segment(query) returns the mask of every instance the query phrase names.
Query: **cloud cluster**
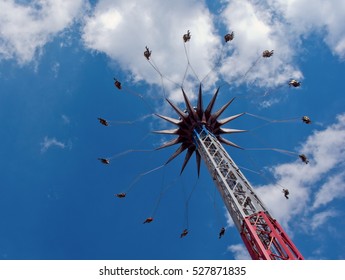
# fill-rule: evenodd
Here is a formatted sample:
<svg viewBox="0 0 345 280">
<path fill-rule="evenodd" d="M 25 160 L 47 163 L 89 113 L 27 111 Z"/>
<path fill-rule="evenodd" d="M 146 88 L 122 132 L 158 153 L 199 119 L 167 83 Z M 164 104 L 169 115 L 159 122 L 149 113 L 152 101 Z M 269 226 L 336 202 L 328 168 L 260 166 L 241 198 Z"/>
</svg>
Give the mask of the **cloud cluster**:
<svg viewBox="0 0 345 280">
<path fill-rule="evenodd" d="M 297 59 L 303 49 L 303 40 L 309 36 L 317 35 L 327 44 L 333 53 L 343 59 L 345 55 L 345 27 L 341 22 L 345 15 L 345 5 L 343 1 L 314 1 L 311 6 L 309 0 L 285 0 L 273 1 L 227 0 L 221 16 L 228 29 L 235 30 L 236 37 L 233 43 L 233 55 L 226 59 L 221 70 L 225 80 L 232 82 L 242 83 L 244 75 L 246 83 L 255 83 L 259 86 L 272 87 L 278 86 L 292 78 L 302 79 L 303 75 L 296 64 Z M 262 59 L 256 60 L 264 49 L 276 50 L 269 64 Z M 246 72 L 255 64 L 255 71 Z"/>
<path fill-rule="evenodd" d="M 0 59 L 13 59 L 17 60 L 19 64 L 24 64 L 32 61 L 47 43 L 56 35 L 72 24 L 74 20 L 80 13 L 85 5 L 86 1 L 84 0 L 67 1 L 61 0 L 37 0 L 33 1 L 29 4 L 20 4 L 13 0 L 0 0 Z"/>
<path fill-rule="evenodd" d="M 102 0 L 97 5 L 92 15 L 85 20 L 85 26 L 83 30 L 83 39 L 86 46 L 90 49 L 106 53 L 109 57 L 118 62 L 122 68 L 128 70 L 136 81 L 143 80 L 150 84 L 161 85 L 161 76 L 167 77 L 166 81 L 172 81 L 176 84 L 165 83 L 173 100 L 182 95 L 175 85 L 183 82 L 186 68 L 186 53 L 191 66 L 188 77 L 195 76 L 197 81 L 202 81 L 206 87 L 216 82 L 220 77 L 230 83 L 255 83 L 256 85 L 273 87 L 286 82 L 292 77 L 298 79 L 302 78 L 302 74 L 293 63 L 296 56 L 293 41 L 286 33 L 287 27 L 280 21 L 274 18 L 273 11 L 247 1 L 240 1 L 236 0 L 225 3 L 220 16 L 212 15 L 208 8 L 202 3 L 198 1 L 175 1 L 173 7 L 167 2 L 154 3 L 150 1 L 138 3 L 134 1 L 119 1 L 114 5 L 110 0 Z M 226 44 L 223 38 L 224 34 L 219 34 L 215 24 L 220 21 L 226 26 L 224 33 L 234 31 L 236 36 L 233 41 Z M 152 49 L 152 65 L 159 70 L 158 76 L 148 65 L 143 56 L 143 52 L 146 45 Z M 277 49 L 276 54 L 266 62 L 262 57 L 262 52 L 267 49 Z M 191 30 L 192 36 L 191 41 L 183 45 L 182 36 L 187 30 Z M 188 90 L 191 85 L 188 79 L 184 87 Z"/>
<path fill-rule="evenodd" d="M 292 78 L 302 79 L 303 75 L 296 63 L 304 38 L 315 32 L 323 32 L 325 42 L 337 56 L 343 57 L 345 48 L 345 34 L 342 19 L 345 15 L 344 5 L 338 1 L 332 2 L 316 1 L 311 8 L 307 1 L 270 1 L 229 0 L 222 2 L 222 8 L 219 15 L 212 15 L 208 8 L 201 2 L 192 0 L 186 1 L 175 1 L 173 6 L 167 2 L 154 3 L 150 0 L 138 3 L 134 1 L 119 1 L 115 4 L 108 0 L 101 0 L 96 6 L 92 15 L 86 19 L 83 31 L 83 41 L 88 48 L 105 53 L 133 75 L 135 81 L 143 80 L 150 84 L 161 85 L 161 75 L 167 76 L 167 81 L 182 82 L 186 64 L 184 54 L 188 53 L 191 57 L 192 73 L 195 68 L 198 81 L 207 75 L 206 85 L 214 83 L 220 78 L 232 84 L 248 83 L 262 87 L 276 87 L 285 83 Z M 160 71 L 159 75 L 147 67 L 143 52 L 146 45 L 151 46 L 153 63 Z M 215 26 L 220 22 L 225 26 L 225 32 L 235 31 L 235 39 L 225 47 L 223 36 Z M 188 28 L 192 31 L 192 39 L 184 50 L 180 38 Z M 180 93 L 172 83 L 167 86 L 171 98 L 177 99 Z M 266 60 L 262 58 L 262 51 L 275 49 L 274 56 Z M 183 86 L 188 89 L 191 85 L 187 82 Z"/>
<path fill-rule="evenodd" d="M 221 15 L 223 21 L 228 30 L 234 30 L 235 34 L 235 38 L 232 43 L 233 47 L 233 53 L 224 60 L 221 72 L 225 80 L 231 83 L 254 83 L 259 86 L 264 87 L 275 87 L 287 82 L 290 78 L 301 79 L 303 75 L 294 63 L 296 59 L 297 53 L 295 50 L 296 42 L 288 28 L 276 14 L 276 11 L 269 6 L 265 1 L 234 0 L 228 1 Z M 263 59 L 262 54 L 264 50 L 274 50 L 273 57 Z"/>
<path fill-rule="evenodd" d="M 119 65 L 122 70 L 127 70 L 131 79 L 161 86 L 162 77 L 166 78 L 164 85 L 173 99 L 179 99 L 180 92 L 177 88 L 182 83 L 187 90 L 197 81 L 207 77 L 203 82 L 207 88 L 221 78 L 232 84 L 248 83 L 262 87 L 275 87 L 284 83 L 291 78 L 302 79 L 303 75 L 296 62 L 303 45 L 303 38 L 317 34 L 329 47 L 333 53 L 341 58 L 345 58 L 345 28 L 342 22 L 345 15 L 345 1 L 314 1 L 312 6 L 308 0 L 251 1 L 247 0 L 223 0 L 217 13 L 212 12 L 203 1 L 189 0 L 178 0 L 173 2 L 148 0 L 143 1 L 125 0 L 114 1 L 108 0 L 100 0 L 90 10 L 90 14 L 84 13 L 90 5 L 87 0 L 68 1 L 36 0 L 24 5 L 12 0 L 0 0 L 0 59 L 15 59 L 21 64 L 30 62 L 54 36 L 72 25 L 75 20 L 86 14 L 82 23 L 81 39 L 87 49 L 104 53 Z M 146 45 L 152 50 L 152 62 L 161 72 L 157 74 L 142 55 Z M 223 33 L 235 31 L 235 39 L 228 44 L 224 44 Z M 275 50 L 274 56 L 266 60 L 261 58 L 262 50 Z M 182 39 L 182 35 L 191 29 L 192 40 L 184 45 Z M 185 76 L 187 64 L 186 53 L 192 67 Z"/>
<path fill-rule="evenodd" d="M 247 250 L 244 245 L 245 244 L 236 244 L 228 246 L 227 250 L 233 254 L 235 260 L 250 260 L 251 258 Z"/>
<path fill-rule="evenodd" d="M 40 143 L 41 147 L 41 153 L 43 153 L 47 151 L 50 148 L 54 146 L 63 149 L 64 149 L 68 146 L 66 144 L 62 142 L 57 140 L 55 137 L 51 138 L 50 138 L 46 136 L 43 141 L 43 142 Z"/>
<path fill-rule="evenodd" d="M 345 14 L 345 5 L 344 1 L 340 0 L 327 1 L 317 0 L 311 2 L 307 0 L 280 0 L 276 1 L 270 0 L 267 3 L 280 12 L 292 32 L 299 36 L 320 35 L 323 40 L 330 48 L 333 53 L 343 59 L 345 58 L 345 25 L 340 23 L 343 21 Z"/>
<path fill-rule="evenodd" d="M 192 65 L 200 79 L 208 73 L 212 66 L 212 59 L 220 42 L 215 30 L 212 16 L 207 8 L 200 1 L 190 0 L 186 1 L 178 0 L 173 2 L 148 0 L 144 1 L 121 0 L 116 2 L 105 0 L 100 0 L 96 6 L 91 16 L 86 18 L 82 37 L 86 47 L 92 50 L 105 53 L 112 59 L 118 62 L 121 68 L 130 72 L 134 81 L 143 80 L 149 84 L 161 85 L 161 76 L 166 77 L 166 88 L 172 91 L 183 82 L 184 74 L 188 64 L 186 54 L 188 54 Z M 181 37 L 190 29 L 192 40 L 185 45 Z M 144 57 L 145 46 L 148 46 L 152 54 L 149 62 Z M 154 67 L 158 70 L 159 74 L 155 72 Z M 182 95 L 178 90 L 178 96 Z"/>
<path fill-rule="evenodd" d="M 313 223 L 313 228 L 316 229 L 326 221 L 325 217 L 332 217 L 337 214 L 333 211 L 328 210 L 323 206 L 328 206 L 333 200 L 345 197 L 345 173 L 343 169 L 345 165 L 345 113 L 337 116 L 336 122 L 323 130 L 314 131 L 299 148 L 297 152 L 307 154 L 310 161 L 310 163 L 306 165 L 299 160 L 289 163 L 282 164 L 272 167 L 272 171 L 276 179 L 276 184 L 262 186 L 258 188 L 258 192 L 268 207 L 283 226 L 287 227 L 292 218 L 305 219 L 310 219 Z M 288 188 L 290 192 L 290 199 L 286 200 L 277 186 L 283 186 Z"/>
</svg>

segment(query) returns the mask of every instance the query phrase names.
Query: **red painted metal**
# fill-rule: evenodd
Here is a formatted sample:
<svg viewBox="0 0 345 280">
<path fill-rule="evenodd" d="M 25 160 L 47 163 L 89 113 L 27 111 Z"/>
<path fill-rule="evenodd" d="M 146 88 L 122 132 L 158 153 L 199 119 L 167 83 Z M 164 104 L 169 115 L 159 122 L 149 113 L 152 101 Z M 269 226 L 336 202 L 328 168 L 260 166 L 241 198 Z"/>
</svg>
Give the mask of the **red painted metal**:
<svg viewBox="0 0 345 280">
<path fill-rule="evenodd" d="M 254 260 L 303 260 L 304 258 L 277 221 L 271 217 L 268 213 L 263 212 L 259 212 L 244 218 L 241 236 L 249 253 Z"/>
</svg>

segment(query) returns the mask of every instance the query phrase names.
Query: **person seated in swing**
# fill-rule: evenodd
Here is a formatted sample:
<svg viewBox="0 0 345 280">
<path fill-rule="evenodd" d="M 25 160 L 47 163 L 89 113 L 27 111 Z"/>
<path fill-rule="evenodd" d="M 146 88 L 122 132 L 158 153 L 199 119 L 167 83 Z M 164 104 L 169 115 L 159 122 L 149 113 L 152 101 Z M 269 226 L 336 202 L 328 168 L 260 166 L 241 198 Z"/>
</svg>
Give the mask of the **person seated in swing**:
<svg viewBox="0 0 345 280">
<path fill-rule="evenodd" d="M 230 32 L 232 33 L 229 33 L 224 36 L 225 42 L 232 41 L 234 37 L 234 32 Z"/>
<path fill-rule="evenodd" d="M 188 233 L 188 230 L 187 229 L 183 229 L 185 230 L 181 233 L 180 238 L 181 238 L 185 237 Z"/>
<path fill-rule="evenodd" d="M 153 220 L 153 218 L 152 217 L 148 217 L 143 223 L 143 224 L 147 223 L 151 223 Z"/>
<path fill-rule="evenodd" d="M 145 56 L 148 61 L 151 55 L 151 52 L 147 46 L 144 48 L 146 49 L 144 53 L 144 57 Z"/>
<path fill-rule="evenodd" d="M 115 77 L 114 80 L 115 81 L 114 84 L 117 88 L 121 90 L 122 88 L 121 84 Z"/>
<path fill-rule="evenodd" d="M 283 192 L 286 199 L 289 199 L 289 196 L 288 198 L 289 193 L 288 189 L 283 189 Z"/>
<path fill-rule="evenodd" d="M 109 124 L 106 120 L 102 118 L 98 118 L 99 122 L 103 125 L 106 126 L 110 125 Z"/>
<path fill-rule="evenodd" d="M 303 116 L 302 119 L 303 122 L 307 124 L 310 124 L 311 123 L 311 119 L 307 116 Z"/>
<path fill-rule="evenodd" d="M 301 84 L 299 81 L 292 79 L 289 83 L 290 88 L 291 86 L 295 87 L 299 87 Z"/>
<path fill-rule="evenodd" d="M 225 228 L 223 227 L 222 227 L 219 233 L 219 240 L 223 235 L 224 237 L 225 232 Z"/>
<path fill-rule="evenodd" d="M 273 50 L 269 51 L 270 50 L 265 50 L 262 55 L 264 58 L 267 58 L 272 56 L 274 51 Z"/>
<path fill-rule="evenodd" d="M 190 31 L 188 30 L 186 34 L 183 35 L 183 39 L 185 43 L 191 39 Z"/>
<path fill-rule="evenodd" d="M 308 164 L 309 162 L 308 158 L 303 154 L 299 155 L 300 159 L 305 163 Z"/>
<path fill-rule="evenodd" d="M 99 160 L 104 164 L 110 164 L 110 160 L 105 158 L 98 158 L 98 160 Z"/>
<path fill-rule="evenodd" d="M 119 193 L 114 195 L 117 197 L 120 198 L 125 198 L 126 197 L 126 193 Z"/>
</svg>

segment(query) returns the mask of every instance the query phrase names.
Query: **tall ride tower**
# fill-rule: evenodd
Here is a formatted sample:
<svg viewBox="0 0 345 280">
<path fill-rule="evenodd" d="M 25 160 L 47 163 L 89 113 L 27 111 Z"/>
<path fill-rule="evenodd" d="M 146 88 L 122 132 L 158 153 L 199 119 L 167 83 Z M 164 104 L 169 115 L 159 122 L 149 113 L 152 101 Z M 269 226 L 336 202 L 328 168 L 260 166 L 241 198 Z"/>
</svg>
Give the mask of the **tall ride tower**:
<svg viewBox="0 0 345 280">
<path fill-rule="evenodd" d="M 198 97 L 197 106 L 193 108 L 183 89 L 182 91 L 186 107 L 184 111 L 179 108 L 168 99 L 166 100 L 180 117 L 177 119 L 157 114 L 157 116 L 177 126 L 175 129 L 155 131 L 156 133 L 177 135 L 177 138 L 163 144 L 159 149 L 171 146 L 177 144 L 181 144 L 175 152 L 167 161 L 168 163 L 185 150 L 187 151 L 182 167 L 181 173 L 182 173 L 191 156 L 195 152 L 197 164 L 198 174 L 200 173 L 200 163 L 202 158 L 204 161 L 235 225 L 240 234 L 247 249 L 252 259 L 259 260 L 302 260 L 303 257 L 286 233 L 275 219 L 271 215 L 255 192 L 253 188 L 232 159 L 223 147 L 222 143 L 235 147 L 240 148 L 239 146 L 222 137 L 221 134 L 227 134 L 244 132 L 244 130 L 222 128 L 221 126 L 239 117 L 244 114 L 238 114 L 218 121 L 219 116 L 224 112 L 234 99 L 231 100 L 214 113 L 212 111 L 219 91 L 219 87 L 205 110 L 203 108 L 202 93 L 202 89 L 200 84 Z"/>
</svg>

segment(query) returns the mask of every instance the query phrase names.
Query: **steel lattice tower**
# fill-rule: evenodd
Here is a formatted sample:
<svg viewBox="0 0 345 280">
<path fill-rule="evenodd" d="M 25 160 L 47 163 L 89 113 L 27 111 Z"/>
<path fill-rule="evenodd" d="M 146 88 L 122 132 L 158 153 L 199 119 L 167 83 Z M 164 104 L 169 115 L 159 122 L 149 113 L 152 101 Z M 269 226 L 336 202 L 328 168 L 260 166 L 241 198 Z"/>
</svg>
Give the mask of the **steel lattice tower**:
<svg viewBox="0 0 345 280">
<path fill-rule="evenodd" d="M 182 167 L 181 173 L 182 173 L 191 156 L 195 151 L 197 163 L 198 176 L 200 172 L 200 166 L 201 158 L 205 163 L 207 168 L 226 206 L 228 211 L 234 222 L 252 259 L 259 260 L 301 260 L 303 257 L 286 233 L 275 219 L 271 215 L 255 192 L 253 188 L 235 163 L 221 144 L 222 143 L 239 148 L 237 145 L 222 137 L 221 134 L 227 134 L 244 132 L 244 130 L 221 128 L 221 126 L 239 117 L 244 114 L 239 114 L 220 120 L 217 119 L 226 109 L 234 99 L 231 100 L 214 113 L 212 112 L 219 90 L 216 91 L 206 109 L 203 109 L 202 94 L 202 89 L 200 84 L 197 106 L 193 108 L 183 89 L 182 90 L 186 107 L 185 112 L 180 109 L 167 98 L 167 101 L 180 117 L 177 119 L 157 114 L 157 116 L 177 126 L 176 129 L 155 131 L 157 133 L 178 135 L 178 137 L 170 141 L 163 144 L 159 149 L 171 146 L 177 144 L 182 144 L 169 159 L 168 163 L 185 150 L 187 151 Z"/>
</svg>

